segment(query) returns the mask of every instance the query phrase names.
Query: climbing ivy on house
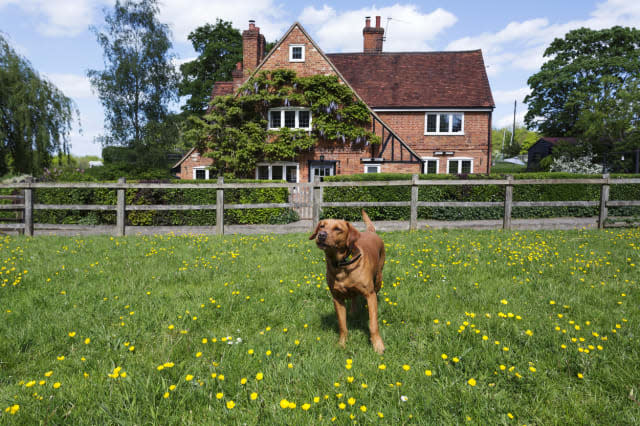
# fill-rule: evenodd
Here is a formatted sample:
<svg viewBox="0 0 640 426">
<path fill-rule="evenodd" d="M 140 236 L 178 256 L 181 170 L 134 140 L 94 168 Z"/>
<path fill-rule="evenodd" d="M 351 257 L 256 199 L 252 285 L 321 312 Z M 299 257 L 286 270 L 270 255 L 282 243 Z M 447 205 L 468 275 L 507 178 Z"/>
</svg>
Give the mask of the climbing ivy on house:
<svg viewBox="0 0 640 426">
<path fill-rule="evenodd" d="M 213 168 L 216 174 L 240 177 L 253 175 L 257 161 L 293 160 L 299 152 L 312 149 L 317 141 L 328 141 L 338 144 L 348 144 L 359 147 L 380 143 L 380 137 L 367 130 L 370 120 L 370 112 L 362 101 L 358 100 L 350 88 L 340 82 L 336 76 L 315 75 L 308 77 L 299 77 L 291 70 L 261 71 L 250 79 L 233 95 L 218 96 L 212 100 L 210 111 L 202 118 L 195 116 L 190 117 L 190 128 L 185 135 L 187 139 L 214 160 Z M 284 128 L 275 130 L 268 130 L 267 112 L 272 108 L 297 106 L 311 109 L 312 130 Z"/>
</svg>

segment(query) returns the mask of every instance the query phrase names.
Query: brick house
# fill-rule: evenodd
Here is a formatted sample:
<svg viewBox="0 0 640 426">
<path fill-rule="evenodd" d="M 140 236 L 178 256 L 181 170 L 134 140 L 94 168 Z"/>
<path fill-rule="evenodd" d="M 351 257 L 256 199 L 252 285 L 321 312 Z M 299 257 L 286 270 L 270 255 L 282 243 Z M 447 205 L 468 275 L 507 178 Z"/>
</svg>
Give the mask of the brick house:
<svg viewBox="0 0 640 426">
<path fill-rule="evenodd" d="M 494 105 L 481 50 L 450 52 L 383 52 L 384 31 L 377 16 L 375 28 L 367 16 L 363 33 L 363 53 L 325 54 L 299 23 L 294 23 L 270 52 L 265 52 L 265 38 L 253 21 L 249 21 L 249 28 L 243 32 L 243 60 L 233 72 L 233 82 L 215 82 L 211 96 L 231 94 L 257 71 L 286 68 L 295 70 L 298 76 L 334 75 L 351 89 L 367 106 L 371 115 L 370 129 L 382 137 L 382 144 L 365 146 L 337 141 L 318 141 L 313 150 L 299 153 L 297 158 L 270 163 L 258 163 L 254 178 L 300 182 L 310 181 L 315 176 L 343 174 L 392 172 L 409 173 L 489 173 L 491 164 L 491 119 Z M 313 118 L 310 110 L 303 107 L 271 108 L 268 119 L 270 128 L 285 127 L 310 129 Z M 208 168 L 213 161 L 193 148 L 174 166 L 173 170 L 180 179 L 210 179 Z"/>
</svg>

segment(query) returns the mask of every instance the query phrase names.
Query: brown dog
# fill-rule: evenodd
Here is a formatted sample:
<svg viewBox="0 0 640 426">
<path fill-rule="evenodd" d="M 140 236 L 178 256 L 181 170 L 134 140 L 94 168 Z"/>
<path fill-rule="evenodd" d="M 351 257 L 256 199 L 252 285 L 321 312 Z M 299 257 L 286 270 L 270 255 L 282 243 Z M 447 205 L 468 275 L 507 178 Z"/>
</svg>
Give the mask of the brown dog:
<svg viewBox="0 0 640 426">
<path fill-rule="evenodd" d="M 351 299 L 351 308 L 353 312 L 355 299 L 358 295 L 362 295 L 366 300 L 368 306 L 369 318 L 370 339 L 375 351 L 381 354 L 384 352 L 384 345 L 379 332 L 377 314 L 377 292 L 381 289 L 382 279 L 382 271 L 385 259 L 385 250 L 383 241 L 376 233 L 372 222 L 363 209 L 362 214 L 367 230 L 360 233 L 352 224 L 344 220 L 326 219 L 319 222 L 310 239 L 316 239 L 316 245 L 325 252 L 326 264 L 326 279 L 332 294 L 339 327 L 340 336 L 339 342 L 344 348 L 347 337 L 346 310 L 345 299 Z"/>
</svg>

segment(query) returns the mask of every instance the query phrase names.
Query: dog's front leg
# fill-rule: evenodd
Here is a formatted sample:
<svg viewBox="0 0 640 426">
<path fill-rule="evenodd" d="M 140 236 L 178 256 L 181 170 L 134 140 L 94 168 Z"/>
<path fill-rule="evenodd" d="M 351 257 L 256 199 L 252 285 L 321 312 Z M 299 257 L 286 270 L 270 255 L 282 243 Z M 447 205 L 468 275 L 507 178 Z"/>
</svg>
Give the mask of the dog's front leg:
<svg viewBox="0 0 640 426">
<path fill-rule="evenodd" d="M 382 354 L 385 349 L 383 342 L 379 333 L 378 322 L 377 313 L 378 315 L 378 307 L 377 294 L 373 292 L 366 296 L 369 314 L 369 319 L 370 339 L 374 349 L 377 353 Z"/>
<path fill-rule="evenodd" d="M 348 330 L 347 332 L 346 310 L 345 299 L 339 299 L 334 297 L 333 300 L 338 322 L 339 330 L 339 344 L 344 348 L 346 343 Z"/>
</svg>

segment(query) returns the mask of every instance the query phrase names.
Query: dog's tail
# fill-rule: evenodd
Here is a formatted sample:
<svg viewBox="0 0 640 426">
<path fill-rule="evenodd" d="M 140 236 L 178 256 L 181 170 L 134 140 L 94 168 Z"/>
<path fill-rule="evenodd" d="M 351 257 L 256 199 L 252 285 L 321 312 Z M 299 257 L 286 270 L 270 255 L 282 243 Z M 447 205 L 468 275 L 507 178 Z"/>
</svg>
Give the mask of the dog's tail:
<svg viewBox="0 0 640 426">
<path fill-rule="evenodd" d="M 375 233 L 375 228 L 372 222 L 367 214 L 364 210 L 362 210 L 362 214 L 363 220 L 366 226 L 366 229 L 367 231 Z"/>
</svg>

